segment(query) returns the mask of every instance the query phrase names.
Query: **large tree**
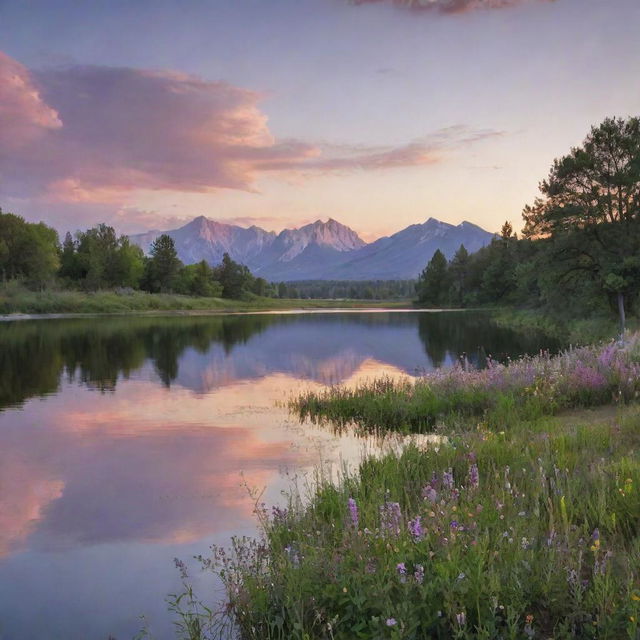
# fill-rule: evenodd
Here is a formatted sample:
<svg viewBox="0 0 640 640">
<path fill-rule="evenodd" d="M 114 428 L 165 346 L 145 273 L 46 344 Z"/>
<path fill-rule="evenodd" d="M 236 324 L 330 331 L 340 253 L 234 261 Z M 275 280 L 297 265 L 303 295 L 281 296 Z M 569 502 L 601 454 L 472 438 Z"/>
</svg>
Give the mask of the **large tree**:
<svg viewBox="0 0 640 640">
<path fill-rule="evenodd" d="M 172 291 L 176 283 L 182 264 L 178 257 L 174 241 L 168 234 L 161 234 L 152 244 L 150 250 L 150 257 L 147 263 L 147 267 L 145 277 L 147 288 L 152 292 L 165 292 Z"/>
<path fill-rule="evenodd" d="M 525 235 L 534 238 L 546 237 L 551 240 L 551 265 L 557 269 L 558 281 L 562 283 L 577 277 L 589 279 L 616 301 L 622 333 L 625 325 L 625 308 L 640 289 L 640 118 L 634 117 L 629 119 L 607 118 L 598 127 L 593 127 L 580 147 L 573 148 L 569 154 L 554 161 L 547 179 L 539 185 L 542 196 L 524 210 Z"/>
<path fill-rule="evenodd" d="M 28 223 L 22 217 L 9 213 L 3 213 L 0 208 L 0 276 L 2 280 L 17 278 L 23 279 L 30 285 L 40 287 L 53 278 L 59 266 L 59 244 L 57 232 L 43 223 Z"/>
<path fill-rule="evenodd" d="M 232 260 L 228 253 L 224 253 L 222 261 L 214 270 L 214 277 L 223 287 L 222 297 L 236 299 L 241 298 L 244 293 L 252 289 L 254 283 L 254 279 L 248 267 Z"/>
<path fill-rule="evenodd" d="M 448 262 L 443 253 L 438 248 L 434 253 L 431 259 L 421 274 L 416 285 L 416 291 L 418 295 L 418 301 L 421 303 L 439 307 L 447 302 L 449 291 Z"/>
<path fill-rule="evenodd" d="M 114 228 L 105 224 L 100 224 L 76 235 L 75 243 L 68 233 L 63 244 L 61 276 L 82 281 L 84 286 L 90 289 L 121 286 L 138 287 L 144 268 L 144 257 L 140 248 L 131 244 L 127 236 L 117 236 Z"/>
</svg>

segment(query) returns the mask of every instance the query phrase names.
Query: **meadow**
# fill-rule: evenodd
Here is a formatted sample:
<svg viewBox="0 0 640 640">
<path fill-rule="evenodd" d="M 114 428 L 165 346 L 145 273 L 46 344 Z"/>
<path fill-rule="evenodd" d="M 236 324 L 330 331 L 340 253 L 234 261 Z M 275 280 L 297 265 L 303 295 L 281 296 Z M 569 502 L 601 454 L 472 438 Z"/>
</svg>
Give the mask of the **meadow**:
<svg viewBox="0 0 640 640">
<path fill-rule="evenodd" d="M 328 421 L 333 426 L 380 433 L 430 432 L 441 436 L 430 444 L 418 439 L 404 448 L 364 460 L 355 473 L 345 470 L 337 482 L 321 474 L 309 488 L 292 490 L 286 506 L 255 505 L 262 532 L 261 538 L 235 538 L 231 549 L 215 548 L 203 566 L 221 575 L 229 600 L 224 611 L 213 614 L 200 606 L 185 582 L 185 594 L 173 600 L 180 636 L 190 638 L 224 637 L 232 627 L 244 639 L 416 639 L 629 638 L 640 638 L 640 458 L 640 411 L 635 403 L 640 389 L 640 336 L 634 335 L 624 342 L 568 350 L 557 355 L 543 354 L 509 363 L 490 362 L 483 370 L 469 370 L 462 366 L 430 374 L 414 383 L 379 380 L 351 390 L 340 388 L 301 397 L 291 405 L 302 417 Z"/>
</svg>

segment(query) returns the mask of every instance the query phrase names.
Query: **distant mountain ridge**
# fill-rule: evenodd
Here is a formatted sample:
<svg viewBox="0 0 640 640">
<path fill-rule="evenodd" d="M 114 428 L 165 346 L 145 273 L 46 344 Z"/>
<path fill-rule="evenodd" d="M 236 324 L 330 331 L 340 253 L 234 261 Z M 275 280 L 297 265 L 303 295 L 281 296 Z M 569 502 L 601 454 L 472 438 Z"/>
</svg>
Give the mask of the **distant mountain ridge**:
<svg viewBox="0 0 640 640">
<path fill-rule="evenodd" d="M 130 236 L 132 242 L 138 245 L 147 253 L 153 241 L 163 233 L 173 237 L 180 260 L 188 264 L 205 260 L 211 264 L 219 264 L 225 251 L 235 260 L 247 265 L 254 274 L 271 281 L 322 280 L 332 279 L 341 280 L 383 280 L 416 278 L 438 248 L 450 259 L 462 243 L 471 254 L 489 243 L 495 235 L 467 221 L 454 225 L 430 218 L 425 223 L 412 225 L 390 236 L 381 238 L 371 243 L 364 242 L 355 231 L 331 218 L 324 222 L 320 220 L 296 229 L 286 229 L 278 233 L 266 231 L 256 226 L 247 228 L 224 223 L 200 216 L 179 228 L 163 232 L 156 230 Z"/>
</svg>

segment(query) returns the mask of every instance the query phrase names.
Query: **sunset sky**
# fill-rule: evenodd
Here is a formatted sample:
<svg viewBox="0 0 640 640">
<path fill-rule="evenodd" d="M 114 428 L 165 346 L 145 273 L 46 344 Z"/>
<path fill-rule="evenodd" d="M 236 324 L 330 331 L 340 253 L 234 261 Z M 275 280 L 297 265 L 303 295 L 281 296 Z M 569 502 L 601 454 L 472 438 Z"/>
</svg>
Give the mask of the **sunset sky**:
<svg viewBox="0 0 640 640">
<path fill-rule="evenodd" d="M 581 142 L 590 127 L 608 116 L 640 115 L 640 4 L 639 0 L 155 0 L 82 2 L 78 0 L 0 0 L 0 207 L 34 221 L 44 220 L 62 232 L 108 222 L 124 233 L 173 228 L 198 215 L 276 230 L 332 217 L 354 228 L 368 241 L 432 216 L 455 224 L 465 219 L 495 231 L 506 218 L 519 228 L 521 208 L 532 200 L 553 159 Z"/>
</svg>

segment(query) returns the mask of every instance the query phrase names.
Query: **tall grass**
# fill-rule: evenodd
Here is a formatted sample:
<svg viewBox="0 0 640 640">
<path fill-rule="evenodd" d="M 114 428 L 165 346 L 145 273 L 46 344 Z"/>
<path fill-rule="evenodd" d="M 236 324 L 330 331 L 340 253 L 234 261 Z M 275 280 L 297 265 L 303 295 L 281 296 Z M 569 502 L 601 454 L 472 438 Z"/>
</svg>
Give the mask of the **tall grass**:
<svg viewBox="0 0 640 640">
<path fill-rule="evenodd" d="M 504 364 L 489 359 L 486 368 L 479 370 L 468 370 L 460 366 L 435 371 L 416 381 L 408 380 L 378 379 L 353 388 L 335 387 L 323 392 L 309 392 L 291 402 L 291 407 L 302 418 L 317 422 L 330 421 L 338 427 L 351 426 L 364 431 L 391 430 L 409 432 L 432 431 L 438 422 L 455 423 L 466 422 L 471 418 L 481 418 L 497 428 L 509 417 L 531 419 L 569 408 L 594 406 L 611 402 L 627 402 L 637 398 L 640 391 L 640 334 L 633 334 L 623 346 L 616 343 L 569 349 L 555 356 L 545 353 Z"/>
</svg>

